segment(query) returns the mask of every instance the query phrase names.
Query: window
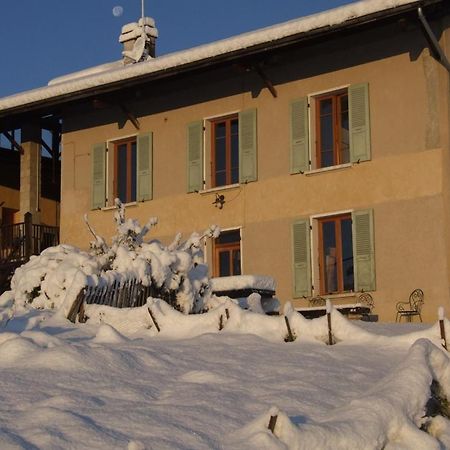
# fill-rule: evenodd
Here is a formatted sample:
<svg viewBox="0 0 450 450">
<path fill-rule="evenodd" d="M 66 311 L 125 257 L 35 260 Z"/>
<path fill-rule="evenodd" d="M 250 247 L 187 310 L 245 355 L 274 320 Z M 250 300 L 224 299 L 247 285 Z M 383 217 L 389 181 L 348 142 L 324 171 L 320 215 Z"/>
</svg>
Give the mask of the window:
<svg viewBox="0 0 450 450">
<path fill-rule="evenodd" d="M 354 269 L 353 254 L 352 231 L 352 219 L 350 214 L 346 215 L 330 217 L 318 220 L 319 228 L 319 259 L 320 281 L 320 293 L 325 294 L 340 293 L 354 290 Z"/>
<path fill-rule="evenodd" d="M 212 139 L 211 148 L 211 160 L 212 164 L 211 179 L 211 187 L 223 186 L 238 183 L 239 181 L 239 122 L 237 114 L 229 117 L 218 119 L 211 121 L 211 135 Z"/>
<path fill-rule="evenodd" d="M 114 204 L 114 198 L 120 198 L 123 203 L 151 200 L 153 196 L 153 132 L 145 132 L 136 136 L 116 140 L 109 143 L 103 142 L 92 145 L 91 152 L 91 209 L 100 209 Z"/>
<path fill-rule="evenodd" d="M 304 218 L 294 222 L 292 228 L 293 246 L 292 250 L 293 260 L 293 274 L 294 297 L 299 298 L 319 294 L 323 295 L 338 294 L 354 291 L 374 291 L 376 287 L 375 264 L 374 218 L 372 209 L 365 209 L 342 214 L 313 218 Z"/>
<path fill-rule="evenodd" d="M 316 148 L 317 168 L 329 167 L 350 162 L 349 131 L 349 119 L 348 96 L 347 90 L 321 96 L 315 99 L 316 105 Z"/>
<path fill-rule="evenodd" d="M 369 104 L 369 88 L 367 83 L 362 83 L 326 93 L 313 94 L 292 101 L 290 105 L 291 174 L 304 173 L 311 170 L 336 166 L 351 163 L 357 163 L 371 160 L 370 129 Z"/>
<path fill-rule="evenodd" d="M 240 234 L 240 230 L 232 230 L 230 231 L 223 231 L 218 238 L 214 240 L 213 248 L 214 262 L 214 276 L 219 277 L 238 275 L 241 275 L 241 250 L 240 243 L 241 239 Z"/>
<path fill-rule="evenodd" d="M 114 143 L 114 197 L 119 199 L 124 203 L 128 203 L 136 201 L 137 173 L 137 152 L 136 137 L 120 141 Z"/>
<path fill-rule="evenodd" d="M 249 183 L 257 180 L 257 109 L 249 109 L 238 113 L 212 119 L 198 120 L 187 125 L 187 192 L 199 192 L 206 189 L 232 185 L 239 183 Z"/>
</svg>

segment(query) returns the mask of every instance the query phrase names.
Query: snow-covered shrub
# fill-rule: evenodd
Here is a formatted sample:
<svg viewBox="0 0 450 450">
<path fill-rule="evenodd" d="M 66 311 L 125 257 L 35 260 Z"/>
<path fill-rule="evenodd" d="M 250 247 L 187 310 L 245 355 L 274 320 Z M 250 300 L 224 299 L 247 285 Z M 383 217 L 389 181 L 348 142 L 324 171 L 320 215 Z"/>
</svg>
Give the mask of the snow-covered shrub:
<svg viewBox="0 0 450 450">
<path fill-rule="evenodd" d="M 116 211 L 114 216 L 117 231 L 110 244 L 96 233 L 85 215 L 85 222 L 95 239 L 90 244 L 90 252 L 84 252 L 72 246 L 62 245 L 46 249 L 41 255 L 32 257 L 29 262 L 16 270 L 11 285 L 16 306 L 31 306 L 37 308 L 61 308 L 65 302 L 65 310 L 84 285 L 98 285 L 100 277 L 110 285 L 116 280 L 137 279 L 145 286 L 152 286 L 153 295 L 166 300 L 174 307 L 184 313 L 200 312 L 204 307 L 204 301 L 210 294 L 208 269 L 203 260 L 202 239 L 217 237 L 221 230 L 216 226 L 211 226 L 201 235 L 194 233 L 184 242 L 179 233 L 170 245 L 166 246 L 157 240 L 144 241 L 145 236 L 157 223 L 157 218 L 151 218 L 143 227 L 135 220 L 125 218 L 125 206 L 116 198 Z"/>
</svg>

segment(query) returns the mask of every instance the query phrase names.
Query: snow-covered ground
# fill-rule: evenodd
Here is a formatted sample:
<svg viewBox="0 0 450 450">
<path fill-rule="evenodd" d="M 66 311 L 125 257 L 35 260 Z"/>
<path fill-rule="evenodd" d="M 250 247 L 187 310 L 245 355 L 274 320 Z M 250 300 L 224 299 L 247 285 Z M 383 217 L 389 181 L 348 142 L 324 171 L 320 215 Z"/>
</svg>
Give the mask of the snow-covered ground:
<svg viewBox="0 0 450 450">
<path fill-rule="evenodd" d="M 171 310 L 165 303 L 149 303 L 162 331 L 157 333 L 145 308 L 135 308 L 134 312 L 90 305 L 88 312 L 91 318 L 86 324 L 72 324 L 54 312 L 32 310 L 18 314 L 0 329 L 0 449 L 214 449 L 267 448 L 344 449 L 365 448 L 408 449 L 449 448 L 449 421 L 435 418 L 430 429 L 441 441 L 418 429 L 432 378 L 438 380 L 445 392 L 450 392 L 450 373 L 447 354 L 440 350 L 437 327 L 411 325 L 401 326 L 348 322 L 334 311 L 332 317 L 338 344 L 329 347 L 321 340 L 327 335 L 325 318 L 307 321 L 287 310 L 297 340 L 286 344 L 281 337 L 286 333 L 283 317 L 270 317 L 240 310 L 229 304 L 230 320 L 225 319 L 223 305 L 202 316 L 186 316 Z M 267 429 L 269 417 L 275 413 L 279 415 L 274 437 Z M 142 315 L 139 326 L 131 326 L 137 320 L 129 314 Z M 220 332 L 216 328 L 222 314 L 224 327 Z M 414 344 L 415 339 L 429 337 L 434 343 L 424 339 Z"/>
</svg>

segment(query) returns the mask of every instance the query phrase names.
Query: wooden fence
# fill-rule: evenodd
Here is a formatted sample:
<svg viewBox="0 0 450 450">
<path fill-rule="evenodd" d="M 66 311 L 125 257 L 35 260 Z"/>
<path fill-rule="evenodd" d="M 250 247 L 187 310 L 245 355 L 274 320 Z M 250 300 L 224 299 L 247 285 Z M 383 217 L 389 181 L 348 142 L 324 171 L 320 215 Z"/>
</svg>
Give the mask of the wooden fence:
<svg viewBox="0 0 450 450">
<path fill-rule="evenodd" d="M 93 304 L 109 306 L 119 308 L 130 308 L 139 307 L 144 306 L 148 297 L 159 298 L 167 302 L 173 307 L 177 309 L 176 298 L 176 292 L 159 288 L 155 285 L 145 286 L 138 279 L 116 280 L 112 282 L 104 278 L 100 278 L 99 284 L 95 286 L 87 286 L 82 289 L 77 297 L 70 310 L 67 318 L 74 323 L 78 315 L 80 323 L 84 321 L 84 304 Z"/>
</svg>

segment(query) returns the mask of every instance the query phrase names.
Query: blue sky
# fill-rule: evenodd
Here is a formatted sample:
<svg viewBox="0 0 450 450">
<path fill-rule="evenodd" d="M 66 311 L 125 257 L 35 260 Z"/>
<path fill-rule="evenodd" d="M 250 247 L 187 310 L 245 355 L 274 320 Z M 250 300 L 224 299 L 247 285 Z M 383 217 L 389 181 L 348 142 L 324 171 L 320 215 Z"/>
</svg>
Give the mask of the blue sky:
<svg viewBox="0 0 450 450">
<path fill-rule="evenodd" d="M 42 86 L 54 77 L 121 58 L 121 46 L 118 42 L 121 26 L 138 19 L 141 13 L 141 0 L 2 0 L 0 7 L 0 49 L 2 56 L 0 75 L 0 97 Z M 160 36 L 157 42 L 157 55 L 164 54 L 198 45 L 335 7 L 352 2 L 352 0 L 163 0 L 145 0 L 146 15 L 154 17 Z M 112 13 L 113 6 L 121 5 L 124 9 L 122 17 L 115 17 Z"/>
</svg>

